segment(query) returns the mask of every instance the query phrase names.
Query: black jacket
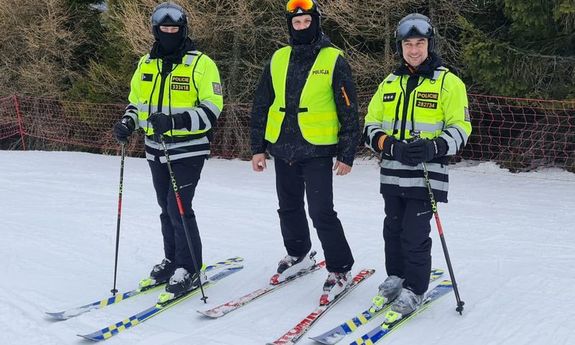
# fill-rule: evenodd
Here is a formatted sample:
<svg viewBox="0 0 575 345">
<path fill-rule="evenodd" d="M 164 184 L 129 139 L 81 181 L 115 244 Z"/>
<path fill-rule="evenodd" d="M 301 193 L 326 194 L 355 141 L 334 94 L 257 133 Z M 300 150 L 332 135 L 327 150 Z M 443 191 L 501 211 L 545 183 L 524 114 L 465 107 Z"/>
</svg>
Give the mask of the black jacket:
<svg viewBox="0 0 575 345">
<path fill-rule="evenodd" d="M 339 139 L 338 143 L 333 145 L 315 145 L 308 142 L 304 139 L 298 124 L 297 113 L 301 93 L 313 64 L 321 48 L 332 46 L 328 37 L 324 35 L 317 43 L 309 45 L 293 45 L 288 68 L 286 87 L 286 115 L 282 124 L 281 132 L 277 142 L 273 144 L 268 142 L 264 138 L 268 111 L 275 98 L 269 61 L 265 67 L 255 94 L 251 117 L 251 148 L 253 154 L 263 153 L 267 150 L 275 157 L 290 162 L 299 161 L 310 158 L 336 156 L 339 161 L 351 166 L 353 162 L 360 135 L 357 111 L 357 97 L 350 66 L 342 56 L 338 57 L 334 70 L 332 86 L 340 124 Z"/>
</svg>

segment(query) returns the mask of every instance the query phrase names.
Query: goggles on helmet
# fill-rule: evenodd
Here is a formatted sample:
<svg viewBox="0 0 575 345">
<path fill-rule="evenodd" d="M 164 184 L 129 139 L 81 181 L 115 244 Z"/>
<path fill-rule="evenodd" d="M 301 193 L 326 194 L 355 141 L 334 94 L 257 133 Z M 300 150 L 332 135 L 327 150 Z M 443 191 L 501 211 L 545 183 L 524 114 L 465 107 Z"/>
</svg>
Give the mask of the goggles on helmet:
<svg viewBox="0 0 575 345">
<path fill-rule="evenodd" d="M 315 5 L 315 3 L 311 0 L 289 0 L 286 5 L 286 11 L 289 13 L 294 14 L 298 12 L 298 9 L 304 12 L 310 12 L 314 9 Z"/>
<path fill-rule="evenodd" d="M 184 13 L 180 9 L 172 7 L 160 7 L 155 10 L 152 16 L 151 21 L 153 25 L 163 25 L 163 24 L 180 26 L 185 25 L 187 21 Z"/>
<path fill-rule="evenodd" d="M 396 40 L 399 41 L 409 38 L 414 37 L 422 37 L 429 38 L 433 37 L 434 33 L 433 28 L 430 23 L 422 19 L 418 18 L 408 19 L 401 23 L 399 25 L 396 32 Z"/>
</svg>

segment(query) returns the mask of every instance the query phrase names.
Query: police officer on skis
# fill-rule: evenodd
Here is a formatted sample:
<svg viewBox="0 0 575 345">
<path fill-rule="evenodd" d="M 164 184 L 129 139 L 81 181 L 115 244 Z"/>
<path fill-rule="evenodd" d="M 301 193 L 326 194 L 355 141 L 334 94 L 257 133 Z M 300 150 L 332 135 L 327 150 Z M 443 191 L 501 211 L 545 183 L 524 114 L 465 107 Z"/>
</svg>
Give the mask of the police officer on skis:
<svg viewBox="0 0 575 345">
<path fill-rule="evenodd" d="M 371 100 L 365 120 L 364 134 L 365 144 L 375 152 L 381 154 L 381 179 L 380 191 L 383 195 L 385 214 L 383 233 L 385 245 L 385 260 L 388 277 L 380 286 L 378 295 L 374 299 L 374 308 L 378 309 L 385 303 L 392 303 L 391 310 L 403 315 L 409 314 L 419 307 L 428 288 L 431 268 L 431 254 L 430 221 L 433 214 L 430 199 L 426 185 L 422 163 L 426 164 L 435 200 L 447 203 L 448 183 L 448 156 L 457 154 L 466 144 L 471 133 L 471 126 L 465 85 L 455 74 L 445 67 L 435 51 L 435 30 L 429 18 L 420 14 L 410 14 L 400 21 L 395 32 L 396 44 L 401 61 L 397 69 L 384 80 Z"/>
<path fill-rule="evenodd" d="M 165 2 L 155 8 L 151 17 L 151 28 L 155 41 L 150 52 L 141 58 L 132 79 L 128 105 L 122 118 L 113 128 L 118 141 L 125 143 L 134 130 L 141 129 L 145 134 L 145 151 L 161 212 L 160 216 L 165 258 L 151 270 L 150 277 L 154 283 L 167 282 L 166 291 L 176 296 L 198 287 L 202 264 L 202 246 L 192 202 L 204 163 L 210 152 L 211 133 L 224 105 L 218 68 L 212 59 L 196 49 L 194 44 L 188 36 L 187 17 L 182 7 L 172 2 Z M 163 144 L 166 145 L 171 165 L 179 190 L 192 248 L 188 246 L 186 235 L 172 186 Z M 193 263 L 192 252 L 197 263 Z"/>
<path fill-rule="evenodd" d="M 333 170 L 339 175 L 346 175 L 351 171 L 357 144 L 359 140 L 359 129 L 355 88 L 350 67 L 340 50 L 334 47 L 327 36 L 321 31 L 321 15 L 316 2 L 311 0 L 289 0 L 286 6 L 287 25 L 290 37 L 290 44 L 276 51 L 264 69 L 253 103 L 251 126 L 252 167 L 254 171 L 261 172 L 266 168 L 266 149 L 274 157 L 281 232 L 288 255 L 279 262 L 277 273 L 272 279 L 272 284 L 280 282 L 302 271 L 310 269 L 315 263 L 311 249 L 310 234 L 304 206 L 304 193 L 307 197 L 309 214 L 323 247 L 329 274 L 324 285 L 320 303 L 326 304 L 347 288 L 351 281 L 350 273 L 354 260 L 333 204 Z"/>
</svg>

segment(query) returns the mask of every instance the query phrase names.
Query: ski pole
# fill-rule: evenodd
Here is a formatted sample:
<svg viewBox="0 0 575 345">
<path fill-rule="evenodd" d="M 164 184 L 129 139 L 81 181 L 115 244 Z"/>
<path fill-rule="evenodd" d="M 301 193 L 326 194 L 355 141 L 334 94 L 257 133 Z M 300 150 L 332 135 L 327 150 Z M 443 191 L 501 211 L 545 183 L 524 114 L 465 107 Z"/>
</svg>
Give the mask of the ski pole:
<svg viewBox="0 0 575 345">
<path fill-rule="evenodd" d="M 452 282 L 457 303 L 456 311 L 462 314 L 464 303 L 460 298 L 460 297 L 452 266 L 447 246 L 439 216 L 436 201 L 434 197 L 431 185 L 429 178 L 427 167 L 425 162 L 422 162 L 425 182 L 427 187 L 431 203 L 432 209 L 441 241 L 444 254 L 447 263 L 448 269 Z"/>
<path fill-rule="evenodd" d="M 111 291 L 114 297 L 118 290 L 116 289 L 118 260 L 119 246 L 120 229 L 121 219 L 122 201 L 123 187 L 123 180 L 125 157 L 125 143 L 121 143 L 121 153 L 120 176 L 118 202 L 117 220 L 116 235 L 115 260 L 114 269 L 114 273 L 113 288 Z"/>
<path fill-rule="evenodd" d="M 201 276 L 199 268 L 195 257 L 191 239 L 189 232 L 188 226 L 185 217 L 184 208 L 180 197 L 179 190 L 174 172 L 173 172 L 169 155 L 164 139 L 163 135 L 159 135 L 159 136 L 166 160 L 172 186 L 175 196 L 179 212 L 184 229 L 194 268 L 198 272 L 198 276 L 202 297 L 201 299 L 207 304 L 207 298 L 205 295 L 203 287 L 203 283 L 201 280 Z"/>
</svg>

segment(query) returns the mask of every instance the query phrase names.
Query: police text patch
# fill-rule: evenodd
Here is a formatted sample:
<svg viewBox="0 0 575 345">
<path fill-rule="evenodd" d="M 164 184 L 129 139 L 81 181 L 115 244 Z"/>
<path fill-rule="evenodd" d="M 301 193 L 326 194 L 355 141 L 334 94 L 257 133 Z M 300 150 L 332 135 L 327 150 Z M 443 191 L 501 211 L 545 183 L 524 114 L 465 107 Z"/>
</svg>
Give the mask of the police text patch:
<svg viewBox="0 0 575 345">
<path fill-rule="evenodd" d="M 417 98 L 421 99 L 430 100 L 438 100 L 438 93 L 430 92 L 418 92 L 417 94 Z"/>
<path fill-rule="evenodd" d="M 319 69 L 317 70 L 313 70 L 312 73 L 314 75 L 329 75 L 329 70 L 323 69 Z"/>
<path fill-rule="evenodd" d="M 142 81 L 152 81 L 153 79 L 153 74 L 143 73 L 142 76 Z"/>
<path fill-rule="evenodd" d="M 190 83 L 190 77 L 178 76 L 172 76 L 172 82 L 175 83 Z"/>
<path fill-rule="evenodd" d="M 418 107 L 430 109 L 437 109 L 437 104 L 436 102 L 432 102 L 417 100 L 416 105 Z"/>
<path fill-rule="evenodd" d="M 190 90 L 190 86 L 187 84 L 172 84 L 171 87 L 172 90 L 181 91 L 188 91 Z"/>
<path fill-rule="evenodd" d="M 387 93 L 383 95 L 383 102 L 389 102 L 394 100 L 396 95 L 396 93 Z"/>
<path fill-rule="evenodd" d="M 221 96 L 223 92 L 222 91 L 222 87 L 220 83 L 213 82 L 212 84 L 213 88 L 213 93 Z"/>
</svg>

